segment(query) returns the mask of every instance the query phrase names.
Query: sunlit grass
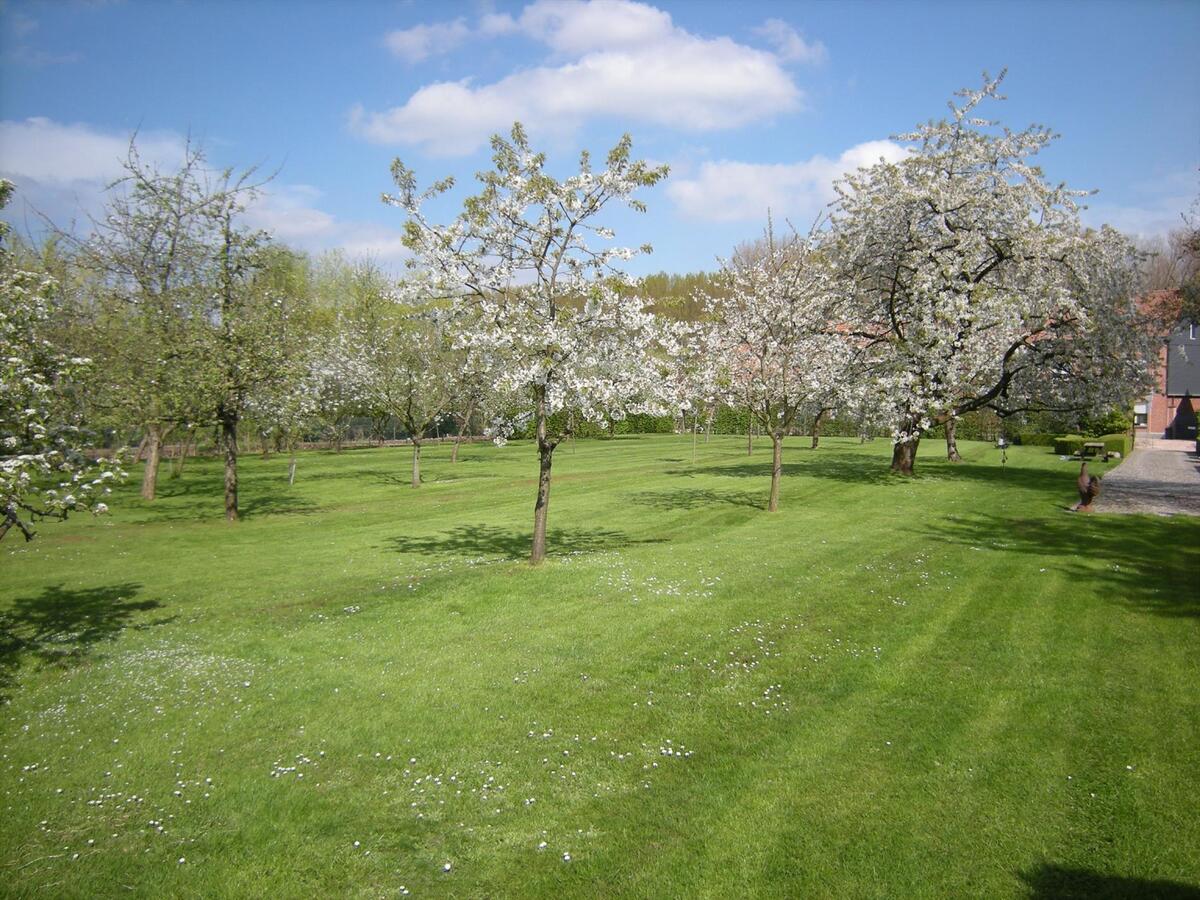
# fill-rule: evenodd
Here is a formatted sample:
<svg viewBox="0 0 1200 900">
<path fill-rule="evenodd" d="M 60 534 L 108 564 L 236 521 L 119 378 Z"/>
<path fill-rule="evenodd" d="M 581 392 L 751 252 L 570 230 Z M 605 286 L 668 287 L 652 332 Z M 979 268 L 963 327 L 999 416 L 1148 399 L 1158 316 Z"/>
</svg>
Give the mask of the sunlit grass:
<svg viewBox="0 0 1200 900">
<path fill-rule="evenodd" d="M 1013 896 L 1144 888 L 1156 881 L 1199 887 L 1200 676 L 1200 521 L 1071 515 L 1076 468 L 1040 448 L 996 449 L 965 443 L 963 465 L 943 463 L 928 445 L 911 481 L 888 476 L 886 443 L 827 439 L 816 452 L 788 443 L 781 512 L 766 514 L 769 447 L 748 458 L 740 438 L 714 438 L 692 463 L 691 440 L 668 436 L 563 445 L 556 455 L 547 564 L 526 566 L 537 462 L 529 445 L 470 445 L 451 466 L 448 447 L 425 451 L 426 485 L 409 489 L 403 449 L 305 455 L 289 490 L 286 459 L 244 460 L 242 523 L 223 523 L 218 462 L 196 460 L 149 505 L 126 486 L 106 519 L 45 526 L 35 544 L 0 544 L 0 695 L 0 892 L 21 896 L 399 896 L 723 896 Z"/>
</svg>

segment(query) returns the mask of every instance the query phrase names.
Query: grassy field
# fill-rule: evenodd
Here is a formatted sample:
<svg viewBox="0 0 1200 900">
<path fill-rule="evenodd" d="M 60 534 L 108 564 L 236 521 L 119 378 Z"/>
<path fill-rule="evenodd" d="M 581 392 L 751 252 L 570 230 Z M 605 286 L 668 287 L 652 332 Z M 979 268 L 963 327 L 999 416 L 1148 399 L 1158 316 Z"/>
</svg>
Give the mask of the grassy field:
<svg viewBox="0 0 1200 900">
<path fill-rule="evenodd" d="M 664 436 L 564 445 L 556 456 L 547 565 L 526 566 L 537 463 L 530 445 L 470 445 L 453 466 L 444 447 L 425 452 L 425 486 L 411 490 L 405 449 L 305 454 L 289 490 L 284 458 L 244 460 L 242 523 L 222 522 L 219 463 L 197 460 L 150 505 L 137 499 L 136 478 L 119 493 L 109 518 L 45 526 L 34 544 L 0 544 L 0 892 L 6 896 L 301 897 L 489 896 L 817 897 L 1200 896 L 1200 520 L 1070 515 L 1076 467 L 1037 447 L 1000 452 L 964 442 L 965 463 L 951 467 L 929 443 L 911 480 L 887 476 L 888 443 L 828 439 L 814 452 L 799 438 L 786 448 L 781 512 L 765 514 L 769 445 L 747 458 L 743 439 L 713 438 L 693 464 L 690 440 Z"/>
</svg>

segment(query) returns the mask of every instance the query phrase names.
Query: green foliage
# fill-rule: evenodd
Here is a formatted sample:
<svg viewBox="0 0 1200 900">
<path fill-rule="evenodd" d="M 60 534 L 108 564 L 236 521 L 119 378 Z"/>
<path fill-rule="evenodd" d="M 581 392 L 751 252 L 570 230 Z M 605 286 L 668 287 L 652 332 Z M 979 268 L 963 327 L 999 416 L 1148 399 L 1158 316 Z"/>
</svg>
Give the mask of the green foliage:
<svg viewBox="0 0 1200 900">
<path fill-rule="evenodd" d="M 989 408 L 970 412 L 958 417 L 956 431 L 956 440 L 978 440 L 993 442 L 1002 434 L 1007 434 L 1007 425 Z M 930 429 L 925 435 L 926 439 L 945 439 L 945 425 L 940 425 Z"/>
<path fill-rule="evenodd" d="M 668 318 L 686 321 L 698 321 L 705 316 L 705 303 L 696 297 L 702 294 L 721 295 L 724 290 L 718 274 L 705 272 L 677 274 L 661 272 L 644 277 L 637 289 L 637 294 L 650 301 L 650 307 L 655 313 Z"/>
<path fill-rule="evenodd" d="M 1084 435 L 1061 435 L 1054 438 L 1054 450 L 1057 455 L 1073 455 L 1081 451 L 1083 443 L 1088 440 Z"/>
<path fill-rule="evenodd" d="M 1107 453 L 1121 453 L 1123 458 L 1128 456 L 1133 448 L 1133 436 L 1128 432 L 1116 433 L 1101 435 L 1096 438 L 1103 442 Z"/>
<path fill-rule="evenodd" d="M 1133 448 L 1133 436 L 1127 432 L 1102 435 L 1060 435 L 1053 439 L 1054 452 L 1059 455 L 1075 455 L 1081 451 L 1085 443 L 1103 442 L 1107 453 L 1120 452 L 1123 457 L 1129 455 Z"/>
<path fill-rule="evenodd" d="M 1097 437 L 1128 431 L 1132 428 L 1133 421 L 1131 416 L 1125 410 L 1115 409 L 1109 409 L 1103 415 L 1084 419 L 1080 430 L 1086 435 Z"/>
<path fill-rule="evenodd" d="M 746 434 L 750 424 L 750 413 L 745 407 L 732 407 L 721 405 L 713 417 L 712 429 L 714 433 L 731 435 L 736 434 Z"/>
<path fill-rule="evenodd" d="M 654 434 L 670 434 L 675 432 L 675 420 L 671 417 L 642 414 L 630 414 L 625 419 L 612 421 L 607 427 L 584 419 L 578 413 L 562 410 L 547 417 L 547 431 L 552 434 L 566 433 L 569 427 L 575 439 L 601 439 L 617 435 Z M 514 434 L 515 439 L 532 439 L 536 432 L 536 424 L 531 420 Z"/>
</svg>

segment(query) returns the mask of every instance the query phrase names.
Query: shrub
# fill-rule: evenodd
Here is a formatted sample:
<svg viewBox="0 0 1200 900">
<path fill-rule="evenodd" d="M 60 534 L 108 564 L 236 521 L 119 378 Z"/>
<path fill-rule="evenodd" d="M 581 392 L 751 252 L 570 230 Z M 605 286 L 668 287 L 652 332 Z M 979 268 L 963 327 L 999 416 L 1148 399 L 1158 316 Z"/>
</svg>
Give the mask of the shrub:
<svg viewBox="0 0 1200 900">
<path fill-rule="evenodd" d="M 1085 420 L 1082 427 L 1085 434 L 1094 436 L 1098 439 L 1103 439 L 1125 431 L 1132 427 L 1132 420 L 1124 411 L 1112 409 L 1100 416 Z"/>
<path fill-rule="evenodd" d="M 1106 453 L 1113 453 L 1117 452 L 1121 453 L 1123 458 L 1128 456 L 1132 449 L 1133 441 L 1130 433 L 1113 433 L 1100 436 L 1097 440 L 1104 442 Z"/>
<path fill-rule="evenodd" d="M 1053 444 L 1055 453 L 1059 455 L 1072 455 L 1081 451 L 1083 444 L 1087 439 L 1081 435 L 1061 435 L 1054 438 Z"/>
</svg>

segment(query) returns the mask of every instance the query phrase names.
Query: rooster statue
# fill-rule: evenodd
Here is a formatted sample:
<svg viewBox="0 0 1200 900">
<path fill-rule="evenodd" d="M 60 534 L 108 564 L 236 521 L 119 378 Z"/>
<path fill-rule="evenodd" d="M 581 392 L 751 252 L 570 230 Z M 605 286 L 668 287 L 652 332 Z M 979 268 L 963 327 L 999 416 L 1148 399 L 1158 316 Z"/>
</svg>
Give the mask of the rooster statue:
<svg viewBox="0 0 1200 900">
<path fill-rule="evenodd" d="M 1099 477 L 1089 475 L 1086 461 L 1081 464 L 1081 469 L 1077 484 L 1080 500 L 1079 504 L 1074 507 L 1074 511 L 1092 511 L 1092 503 L 1100 493 L 1101 481 Z"/>
</svg>

